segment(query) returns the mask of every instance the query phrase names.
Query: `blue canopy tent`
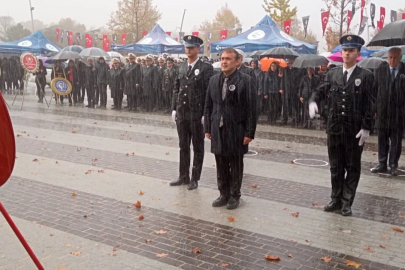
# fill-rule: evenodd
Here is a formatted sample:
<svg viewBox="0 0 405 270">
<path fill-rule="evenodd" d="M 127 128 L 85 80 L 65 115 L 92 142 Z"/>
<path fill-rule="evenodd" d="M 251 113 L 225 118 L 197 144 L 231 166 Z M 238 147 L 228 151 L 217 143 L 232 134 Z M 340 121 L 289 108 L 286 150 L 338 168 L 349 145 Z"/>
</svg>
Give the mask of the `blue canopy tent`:
<svg viewBox="0 0 405 270">
<path fill-rule="evenodd" d="M 124 46 L 118 45 L 111 45 L 111 51 L 134 53 L 162 53 L 181 54 L 185 53 L 184 45 L 175 40 L 171 37 L 157 24 L 146 36 L 136 43 Z M 202 49 L 200 53 L 203 53 L 203 46 Z"/>
<path fill-rule="evenodd" d="M 237 36 L 221 41 L 212 43 L 211 49 L 211 53 L 220 53 L 224 48 L 231 47 L 239 49 L 245 52 L 252 52 L 258 50 L 267 50 L 276 47 L 288 47 L 300 54 L 317 54 L 317 45 L 315 45 L 303 42 L 287 34 L 278 28 L 274 21 L 267 15 L 257 24 L 257 25 L 247 31 L 244 32 Z"/>
<path fill-rule="evenodd" d="M 371 57 L 372 54 L 376 52 L 380 51 L 380 49 L 372 50 L 374 49 L 369 49 L 364 46 L 362 46 L 361 51 L 361 55 L 364 59 L 365 58 Z M 341 52 L 342 50 L 342 49 L 341 45 L 336 46 L 331 52 L 332 54 L 337 52 Z"/>
<path fill-rule="evenodd" d="M 20 53 L 29 52 L 37 54 L 44 54 L 52 52 L 61 52 L 60 48 L 46 38 L 41 31 L 36 31 L 36 32 L 26 37 L 19 40 L 8 42 L 0 43 L 0 53 Z"/>
</svg>

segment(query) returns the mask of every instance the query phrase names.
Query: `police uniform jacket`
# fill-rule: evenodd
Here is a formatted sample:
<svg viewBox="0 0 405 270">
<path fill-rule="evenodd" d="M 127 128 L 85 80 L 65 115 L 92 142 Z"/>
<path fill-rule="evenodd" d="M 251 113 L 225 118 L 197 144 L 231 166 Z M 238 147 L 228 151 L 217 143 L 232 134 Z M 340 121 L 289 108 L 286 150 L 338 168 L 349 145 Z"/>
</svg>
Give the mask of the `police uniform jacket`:
<svg viewBox="0 0 405 270">
<path fill-rule="evenodd" d="M 132 96 L 136 95 L 136 85 L 138 84 L 140 88 L 141 82 L 141 76 L 142 78 L 141 72 L 141 68 L 139 64 L 135 63 L 130 63 L 125 66 L 123 73 L 124 71 L 125 85 L 124 92 L 126 95 L 130 95 Z"/>
<path fill-rule="evenodd" d="M 177 70 L 173 68 L 170 69 L 166 68 L 163 73 L 162 86 L 162 91 L 167 92 L 173 92 L 175 81 L 175 80 L 177 76 Z"/>
<path fill-rule="evenodd" d="M 213 69 L 212 65 L 205 63 L 200 60 L 198 60 L 189 74 L 187 74 L 188 70 L 188 64 L 186 61 L 179 66 L 178 74 L 175 83 L 172 101 L 172 110 L 177 111 L 177 120 L 201 120 L 204 112 L 204 104 L 209 81 L 213 73 Z"/>
<path fill-rule="evenodd" d="M 123 73 L 124 75 L 123 69 L 120 67 L 116 68 L 112 67 L 114 68 L 110 69 L 109 84 L 111 91 L 111 96 L 114 98 L 122 98 L 123 96 L 124 82 L 124 78 Z"/>
<path fill-rule="evenodd" d="M 228 78 L 225 100 L 222 97 L 222 90 L 225 77 L 223 73 L 218 74 L 213 76 L 209 83 L 205 104 L 204 115 L 204 125 L 205 133 L 211 134 L 211 152 L 216 155 L 231 156 L 239 156 L 248 152 L 248 145 L 243 145 L 244 137 L 254 139 L 256 127 L 257 111 L 256 107 L 257 95 L 254 85 L 255 83 L 253 78 L 237 70 Z M 220 130 L 221 117 L 223 124 Z"/>
<path fill-rule="evenodd" d="M 158 81 L 158 70 L 153 64 L 149 66 L 150 67 L 146 66 L 142 67 L 142 91 L 143 96 L 155 97 Z"/>
<path fill-rule="evenodd" d="M 354 136 L 362 129 L 371 131 L 373 120 L 373 84 L 374 78 L 372 73 L 365 69 L 356 66 L 345 86 L 343 78 L 343 67 L 338 67 L 330 70 L 327 74 L 324 81 L 312 94 L 309 102 L 318 102 L 324 99 L 328 99 L 328 110 L 327 133 L 332 135 L 345 134 L 350 136 Z"/>
</svg>

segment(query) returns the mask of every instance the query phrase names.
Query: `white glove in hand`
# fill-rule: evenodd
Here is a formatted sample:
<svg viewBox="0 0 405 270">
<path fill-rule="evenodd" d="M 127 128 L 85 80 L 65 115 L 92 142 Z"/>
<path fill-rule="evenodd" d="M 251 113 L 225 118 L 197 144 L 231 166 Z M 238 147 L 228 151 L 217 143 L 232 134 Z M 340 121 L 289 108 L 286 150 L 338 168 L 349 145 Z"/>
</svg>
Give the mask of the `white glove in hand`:
<svg viewBox="0 0 405 270">
<path fill-rule="evenodd" d="M 359 142 L 359 146 L 362 146 L 365 142 L 368 137 L 369 137 L 370 131 L 368 130 L 361 129 L 359 133 L 356 136 L 356 138 L 360 138 Z"/>
<path fill-rule="evenodd" d="M 309 115 L 311 119 L 315 117 L 316 113 L 318 113 L 318 107 L 316 103 L 317 102 L 313 102 L 309 103 Z"/>
<path fill-rule="evenodd" d="M 203 115 L 201 121 L 202 125 L 204 125 L 204 117 Z"/>
<path fill-rule="evenodd" d="M 174 109 L 172 112 L 172 120 L 175 124 L 176 122 L 176 112 Z"/>
</svg>

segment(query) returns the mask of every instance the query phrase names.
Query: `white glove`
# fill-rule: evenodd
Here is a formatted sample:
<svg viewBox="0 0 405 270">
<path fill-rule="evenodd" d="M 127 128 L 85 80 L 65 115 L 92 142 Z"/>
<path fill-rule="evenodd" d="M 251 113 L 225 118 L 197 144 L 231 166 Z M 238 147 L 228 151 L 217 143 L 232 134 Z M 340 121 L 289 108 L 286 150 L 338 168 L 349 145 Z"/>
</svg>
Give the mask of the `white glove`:
<svg viewBox="0 0 405 270">
<path fill-rule="evenodd" d="M 317 102 L 313 102 L 309 103 L 309 115 L 311 119 L 315 117 L 316 113 L 318 113 L 318 107 L 316 103 Z"/>
<path fill-rule="evenodd" d="M 369 136 L 370 132 L 369 130 L 361 129 L 359 133 L 356 136 L 356 138 L 360 138 L 359 142 L 359 146 L 362 146 L 365 142 L 366 140 Z"/>
<path fill-rule="evenodd" d="M 204 125 L 204 117 L 203 115 L 201 121 L 202 125 Z"/>
<path fill-rule="evenodd" d="M 172 120 L 175 124 L 176 122 L 176 112 L 174 109 L 172 112 Z"/>
</svg>

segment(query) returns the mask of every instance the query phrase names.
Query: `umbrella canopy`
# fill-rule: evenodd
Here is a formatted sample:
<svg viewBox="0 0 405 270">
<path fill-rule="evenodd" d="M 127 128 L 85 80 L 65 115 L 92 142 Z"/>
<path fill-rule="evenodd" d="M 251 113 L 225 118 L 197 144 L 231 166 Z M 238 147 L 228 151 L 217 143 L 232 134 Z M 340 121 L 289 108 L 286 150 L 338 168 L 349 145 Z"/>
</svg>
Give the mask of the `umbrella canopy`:
<svg viewBox="0 0 405 270">
<path fill-rule="evenodd" d="M 262 50 L 255 50 L 257 51 L 253 51 L 253 52 L 248 54 L 248 57 L 255 58 L 260 58 L 261 54 L 266 51 Z"/>
<path fill-rule="evenodd" d="M 341 53 L 342 52 L 337 52 L 333 54 L 328 57 L 327 58 L 335 62 L 338 62 L 343 63 L 343 59 Z M 356 59 L 357 63 L 358 62 L 362 60 L 364 58 L 362 57 L 361 56 Z"/>
<path fill-rule="evenodd" d="M 295 58 L 299 57 L 299 54 L 293 50 L 285 47 L 275 47 L 277 48 L 273 48 L 266 51 L 261 54 L 261 57 L 266 56 L 272 58 L 286 59 L 291 58 Z"/>
<path fill-rule="evenodd" d="M 62 49 L 64 50 L 61 51 L 71 51 L 76 52 L 80 54 L 85 48 L 83 46 L 75 45 L 71 45 L 73 46 L 68 46 Z"/>
<path fill-rule="evenodd" d="M 389 24 L 379 31 L 367 46 L 382 46 L 386 47 L 391 46 L 396 46 L 405 44 L 405 20 L 399 20 L 401 21 L 396 21 Z"/>
<path fill-rule="evenodd" d="M 357 63 L 357 65 L 363 68 L 371 69 L 375 69 L 379 67 L 382 63 L 386 62 L 386 61 L 380 58 L 374 57 L 370 57 L 372 58 L 366 58 Z"/>
<path fill-rule="evenodd" d="M 369 57 L 374 53 L 378 52 L 380 50 L 378 49 L 371 49 L 367 48 L 364 46 L 362 46 L 360 52 L 362 57 Z M 331 52 L 333 54 L 337 52 L 342 52 L 342 50 L 343 50 L 341 45 L 336 46 Z"/>
<path fill-rule="evenodd" d="M 111 58 L 117 58 L 121 61 L 120 62 L 125 64 L 126 63 L 125 58 L 124 56 L 117 52 L 111 51 L 109 52 L 107 52 Z"/>
<path fill-rule="evenodd" d="M 279 63 L 277 64 L 282 67 L 287 67 L 287 65 L 284 59 L 278 59 L 266 57 L 260 60 L 261 65 L 261 69 L 264 71 L 268 71 L 268 70 L 273 62 Z"/>
<path fill-rule="evenodd" d="M 92 48 L 87 48 L 83 50 L 80 54 L 82 57 L 87 58 L 91 57 L 94 58 L 104 57 L 105 60 L 111 60 L 111 58 L 109 54 L 103 50 L 99 48 L 95 47 L 90 47 Z"/>
<path fill-rule="evenodd" d="M 327 65 L 329 61 L 323 56 L 315 55 L 302 55 L 295 59 L 293 66 L 296 67 L 300 68 L 313 67 L 325 65 L 326 66 Z"/>
</svg>

